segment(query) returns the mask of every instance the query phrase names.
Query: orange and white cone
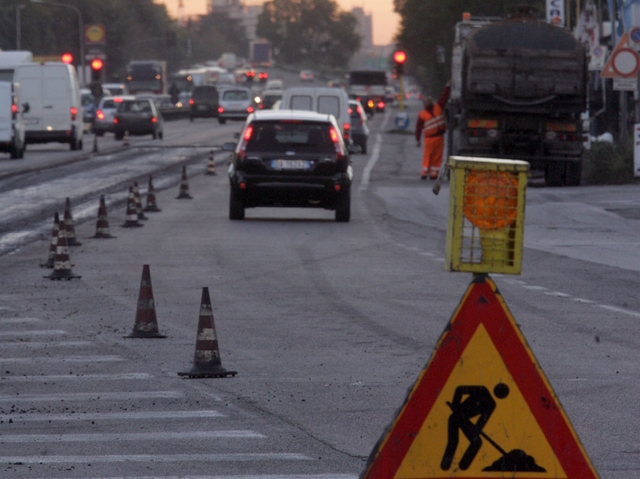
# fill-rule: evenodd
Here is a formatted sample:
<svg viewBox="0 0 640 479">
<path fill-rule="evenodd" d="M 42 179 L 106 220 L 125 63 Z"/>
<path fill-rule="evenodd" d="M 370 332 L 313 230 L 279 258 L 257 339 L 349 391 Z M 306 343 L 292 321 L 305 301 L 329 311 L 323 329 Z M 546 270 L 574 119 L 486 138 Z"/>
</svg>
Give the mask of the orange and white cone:
<svg viewBox="0 0 640 479">
<path fill-rule="evenodd" d="M 81 244 L 76 238 L 74 223 L 71 213 L 70 197 L 67 197 L 65 202 L 64 219 L 64 225 L 66 233 L 66 239 L 68 246 L 81 246 Z"/>
<path fill-rule="evenodd" d="M 51 237 L 47 262 L 39 265 L 42 267 L 45 268 L 54 268 L 55 257 L 57 248 L 59 229 L 60 222 L 58 213 L 56 212 L 54 215 L 54 224 Z"/>
<path fill-rule="evenodd" d="M 207 175 L 217 175 L 215 168 L 214 157 L 214 153 L 213 149 L 211 149 L 209 155 L 208 163 L 207 168 Z"/>
<path fill-rule="evenodd" d="M 133 190 L 135 202 L 136 210 L 138 217 L 139 220 L 146 220 L 148 219 L 144 214 L 142 206 L 141 197 L 139 191 L 138 182 L 134 182 Z"/>
<path fill-rule="evenodd" d="M 157 205 L 156 201 L 155 190 L 152 180 L 152 175 L 149 175 L 148 187 L 147 191 L 146 204 L 144 211 L 149 212 L 160 212 L 161 210 Z"/>
<path fill-rule="evenodd" d="M 128 130 L 124 132 L 123 139 L 123 147 L 128 147 L 130 144 L 129 132 Z"/>
<path fill-rule="evenodd" d="M 107 212 L 105 200 L 103 195 L 101 195 L 98 213 L 98 217 L 96 225 L 96 230 L 95 235 L 90 238 L 105 239 L 116 238 L 110 234 L 109 226 L 107 216 Z"/>
<path fill-rule="evenodd" d="M 187 166 L 183 166 L 182 170 L 182 174 L 180 187 L 180 191 L 178 197 L 175 199 L 192 199 L 192 197 L 189 193 L 189 189 L 187 180 L 186 167 Z"/>
<path fill-rule="evenodd" d="M 138 221 L 138 215 L 135 202 L 135 197 L 133 191 L 133 187 L 129 187 L 129 195 L 127 200 L 126 219 L 125 223 L 120 226 L 125 227 L 140 227 L 145 226 Z"/>
<path fill-rule="evenodd" d="M 143 269 L 138 300 L 135 321 L 133 331 L 127 338 L 166 338 L 166 336 L 160 334 L 158 330 L 157 320 L 151 282 L 149 265 L 143 265 Z"/>
<path fill-rule="evenodd" d="M 55 280 L 65 279 L 70 280 L 74 278 L 81 278 L 81 276 L 75 275 L 71 269 L 70 257 L 68 248 L 65 228 L 59 227 L 58 238 L 54 263 L 54 271 L 48 276 L 44 276 L 44 278 Z"/>
<path fill-rule="evenodd" d="M 208 288 L 204 287 L 202 291 L 202 295 L 197 336 L 193 366 L 190 372 L 179 372 L 178 375 L 190 378 L 203 378 L 235 376 L 238 371 L 229 371 L 222 367 L 217 336 L 215 328 L 213 313 Z"/>
</svg>

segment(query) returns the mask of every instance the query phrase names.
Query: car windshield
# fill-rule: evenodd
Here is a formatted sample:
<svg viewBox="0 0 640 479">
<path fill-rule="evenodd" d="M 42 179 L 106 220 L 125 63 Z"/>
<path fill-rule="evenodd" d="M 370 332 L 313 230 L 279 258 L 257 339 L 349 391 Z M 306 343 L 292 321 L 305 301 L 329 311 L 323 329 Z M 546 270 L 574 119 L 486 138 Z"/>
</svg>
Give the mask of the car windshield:
<svg viewBox="0 0 640 479">
<path fill-rule="evenodd" d="M 308 153 L 335 154 L 335 149 L 330 134 L 330 125 L 326 123 L 316 123 L 291 120 L 293 121 L 261 122 L 253 122 L 251 137 L 246 146 L 246 152 L 267 152 L 283 153 L 294 148 L 299 152 Z"/>
<path fill-rule="evenodd" d="M 123 112 L 140 113 L 140 112 L 147 113 L 151 113 L 152 112 L 150 101 L 147 100 L 143 101 L 137 100 L 139 101 L 126 101 L 122 102 L 119 108 L 119 111 Z"/>
<path fill-rule="evenodd" d="M 217 89 L 214 87 L 196 87 L 193 92 L 192 97 L 195 101 L 215 101 L 217 98 Z"/>
<path fill-rule="evenodd" d="M 244 90 L 228 90 L 223 93 L 223 99 L 227 101 L 245 101 L 249 99 L 249 93 Z"/>
<path fill-rule="evenodd" d="M 334 115 L 334 117 L 339 118 L 340 116 L 340 111 L 339 100 L 337 96 L 318 96 L 318 113 L 329 114 Z"/>
</svg>

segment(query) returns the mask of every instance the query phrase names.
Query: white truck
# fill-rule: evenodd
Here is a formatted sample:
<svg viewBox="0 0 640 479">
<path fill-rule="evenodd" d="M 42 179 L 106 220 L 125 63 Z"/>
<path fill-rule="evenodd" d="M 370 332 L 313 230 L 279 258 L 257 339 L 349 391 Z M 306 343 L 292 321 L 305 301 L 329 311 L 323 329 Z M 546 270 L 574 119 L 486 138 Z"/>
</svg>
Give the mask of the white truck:
<svg viewBox="0 0 640 479">
<path fill-rule="evenodd" d="M 23 119 L 23 109 L 28 109 L 20 104 L 20 88 L 17 83 L 4 81 L 0 81 L 0 151 L 9 153 L 12 159 L 16 159 L 23 158 L 24 154 L 25 136 L 25 131 Z"/>
<path fill-rule="evenodd" d="M 6 81 L 10 82 L 13 81 L 14 70 L 18 65 L 26 63 L 31 63 L 33 60 L 32 52 L 28 51 L 0 51 L 0 81 Z"/>
</svg>

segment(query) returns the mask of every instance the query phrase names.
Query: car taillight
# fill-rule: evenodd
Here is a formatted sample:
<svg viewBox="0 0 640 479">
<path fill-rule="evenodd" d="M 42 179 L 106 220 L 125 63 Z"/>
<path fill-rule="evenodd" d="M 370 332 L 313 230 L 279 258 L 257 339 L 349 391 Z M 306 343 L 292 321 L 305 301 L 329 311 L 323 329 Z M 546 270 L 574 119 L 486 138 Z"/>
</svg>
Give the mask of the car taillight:
<svg viewBox="0 0 640 479">
<path fill-rule="evenodd" d="M 372 99 L 368 100 L 367 104 L 369 108 L 373 108 L 374 107 L 374 103 Z"/>
<path fill-rule="evenodd" d="M 350 106 L 348 109 L 348 113 L 351 114 L 353 110 L 352 109 Z"/>
<path fill-rule="evenodd" d="M 114 124 L 118 124 L 119 121 L 117 117 L 116 119 L 114 116 L 113 122 Z"/>
<path fill-rule="evenodd" d="M 75 121 L 77 116 L 77 108 L 75 107 L 71 107 L 70 110 L 71 117 L 71 121 Z"/>
<path fill-rule="evenodd" d="M 100 120 L 104 120 L 105 116 L 102 110 L 97 110 L 96 115 L 96 117 Z"/>
<path fill-rule="evenodd" d="M 152 124 L 153 123 L 156 123 L 157 122 L 157 118 L 158 117 L 152 116 L 150 120 Z"/>
<path fill-rule="evenodd" d="M 385 105 L 386 104 L 382 101 L 379 101 L 377 105 L 377 108 L 382 109 L 384 109 Z"/>
<path fill-rule="evenodd" d="M 248 142 L 251 138 L 253 131 L 253 126 L 249 125 L 244 132 L 242 136 L 242 140 L 238 152 L 238 158 L 243 161 L 246 157 L 246 147 Z"/>
<path fill-rule="evenodd" d="M 341 145 L 339 134 L 332 126 L 329 131 L 331 140 L 332 140 L 336 153 L 336 159 L 339 160 L 344 158 L 344 152 Z"/>
<path fill-rule="evenodd" d="M 349 138 L 350 124 L 348 123 L 344 123 L 343 126 L 344 134 L 344 138 L 345 140 Z"/>
<path fill-rule="evenodd" d="M 16 119 L 17 114 L 18 110 L 18 108 L 16 104 L 12 104 L 11 108 L 12 114 L 12 118 L 15 119 Z"/>
<path fill-rule="evenodd" d="M 192 105 L 194 104 L 194 100 L 193 99 L 189 99 L 189 104 Z"/>
<path fill-rule="evenodd" d="M 254 108 L 251 106 L 250 105 L 247 109 L 248 114 L 249 113 L 253 113 L 254 112 Z"/>
<path fill-rule="evenodd" d="M 218 106 L 218 113 L 222 113 L 224 112 L 224 108 L 220 106 L 219 108 Z"/>
</svg>

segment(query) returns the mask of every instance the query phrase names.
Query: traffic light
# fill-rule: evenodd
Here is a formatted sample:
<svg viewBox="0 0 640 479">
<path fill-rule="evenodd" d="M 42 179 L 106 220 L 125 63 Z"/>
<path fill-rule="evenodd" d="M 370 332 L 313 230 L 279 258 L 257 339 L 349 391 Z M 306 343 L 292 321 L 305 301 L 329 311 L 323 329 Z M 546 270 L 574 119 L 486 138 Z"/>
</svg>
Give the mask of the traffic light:
<svg viewBox="0 0 640 479">
<path fill-rule="evenodd" d="M 101 78 L 102 71 L 104 66 L 104 61 L 99 58 L 94 58 L 91 62 L 90 64 L 92 73 L 92 81 L 100 82 Z"/>
<path fill-rule="evenodd" d="M 61 56 L 61 61 L 66 64 L 71 64 L 73 61 L 73 55 L 70 53 L 63 53 Z"/>
<path fill-rule="evenodd" d="M 395 63 L 396 71 L 397 75 L 403 75 L 404 71 L 404 64 L 406 61 L 407 57 L 405 52 L 401 50 L 399 50 L 394 53 L 393 58 L 393 59 Z"/>
</svg>

